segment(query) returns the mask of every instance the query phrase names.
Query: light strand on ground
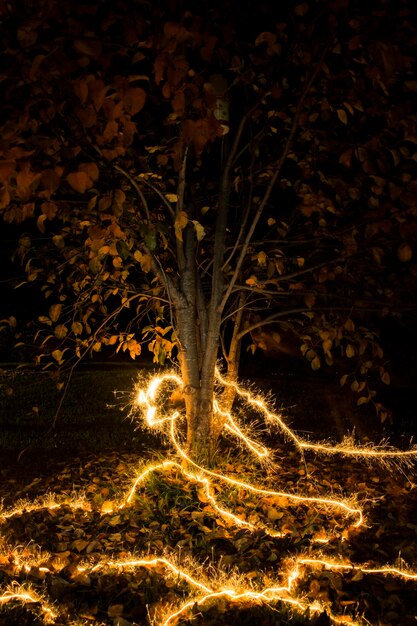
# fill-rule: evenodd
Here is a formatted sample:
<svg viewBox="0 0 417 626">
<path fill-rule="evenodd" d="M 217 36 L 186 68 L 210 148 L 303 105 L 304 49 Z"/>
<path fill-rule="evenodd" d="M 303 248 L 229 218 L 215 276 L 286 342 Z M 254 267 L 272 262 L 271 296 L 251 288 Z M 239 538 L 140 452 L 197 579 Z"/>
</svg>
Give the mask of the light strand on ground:
<svg viewBox="0 0 417 626">
<path fill-rule="evenodd" d="M 359 527 L 363 522 L 363 514 L 361 510 L 350 505 L 348 502 L 330 498 L 303 496 L 291 493 L 259 488 L 252 485 L 213 471 L 206 468 L 194 462 L 179 443 L 176 436 L 175 429 L 175 422 L 179 415 L 176 410 L 170 417 L 164 420 L 170 423 L 170 435 L 171 441 L 180 457 L 184 459 L 187 463 L 197 469 L 200 474 L 214 478 L 238 488 L 247 490 L 260 495 L 278 498 L 285 498 L 299 503 L 320 505 L 327 507 L 339 509 L 350 516 L 354 516 L 356 519 L 354 526 Z M 158 389 L 165 381 L 170 380 L 182 385 L 181 379 L 172 374 L 159 377 L 155 376 L 150 383 L 146 392 L 140 389 L 137 395 L 137 403 L 143 410 L 147 424 L 157 423 L 161 423 L 161 418 L 156 418 L 156 406 L 154 403 L 157 396 Z M 239 432 L 241 437 L 246 438 L 241 429 L 236 429 L 235 434 Z M 246 442 L 247 446 L 250 450 L 252 446 L 252 441 Z M 193 478 L 199 480 L 195 476 Z"/>
<path fill-rule="evenodd" d="M 38 593 L 29 586 L 14 584 L 6 589 L 0 596 L 0 608 L 6 604 L 14 602 L 26 606 L 27 604 L 30 610 L 32 605 L 36 605 L 36 608 L 31 610 L 36 614 L 41 613 L 45 624 L 53 623 L 59 615 L 55 609 L 42 595 Z"/>
<path fill-rule="evenodd" d="M 387 566 L 380 568 L 370 568 L 347 563 L 338 563 L 338 562 L 326 559 L 315 558 L 300 558 L 297 562 L 302 565 L 309 565 L 313 567 L 317 567 L 321 566 L 330 570 L 353 571 L 358 571 L 364 574 L 376 574 L 387 575 L 412 580 L 417 580 L 417 572 L 404 570 L 394 567 Z"/>
<path fill-rule="evenodd" d="M 209 480 L 204 477 L 199 477 L 187 471 L 180 465 L 176 462 L 172 461 L 166 461 L 160 464 L 151 466 L 145 469 L 136 479 L 125 501 L 119 506 L 122 508 L 128 504 L 130 504 L 139 484 L 143 482 L 149 474 L 161 469 L 163 470 L 169 467 L 174 467 L 191 481 L 197 482 L 203 485 L 206 497 L 216 511 L 222 516 L 240 526 L 244 526 L 254 530 L 256 529 L 255 525 L 240 518 L 219 505 L 211 492 L 211 485 Z M 274 533 L 273 536 L 283 536 L 282 533 Z"/>
<path fill-rule="evenodd" d="M 332 454 L 337 454 L 361 458 L 367 458 L 375 460 L 383 460 L 397 459 L 406 461 L 409 459 L 417 459 L 417 446 L 404 451 L 384 448 L 372 445 L 367 446 L 339 445 L 333 445 L 321 442 L 315 443 L 305 440 L 298 436 L 295 431 L 286 424 L 283 418 L 268 407 L 264 399 L 259 396 L 255 396 L 249 392 L 241 388 L 237 383 L 231 382 L 224 378 L 218 369 L 216 369 L 216 375 L 219 382 L 226 387 L 231 387 L 235 390 L 236 394 L 245 399 L 246 402 L 260 411 L 264 416 L 267 422 L 277 425 L 283 433 L 300 451 L 309 450 L 317 453 Z"/>
<path fill-rule="evenodd" d="M 352 507 L 346 501 L 328 498 L 305 496 L 295 494 L 288 492 L 284 492 L 260 488 L 244 482 L 237 480 L 226 475 L 215 472 L 195 463 L 179 444 L 176 438 L 174 427 L 174 421 L 171 424 L 171 438 L 179 455 L 188 463 L 200 471 L 207 475 L 229 484 L 235 487 L 253 492 L 262 496 L 267 496 L 275 498 L 284 498 L 299 503 L 320 505 L 325 507 L 338 509 L 348 515 L 356 517 L 355 527 L 361 526 L 363 522 L 363 514 L 361 509 Z"/>
<path fill-rule="evenodd" d="M 213 584 L 195 573 L 196 567 L 180 567 L 173 559 L 158 555 L 142 558 L 134 556 L 124 559 L 102 559 L 96 562 L 81 563 L 77 567 L 78 573 L 97 574 L 106 569 L 112 570 L 144 568 L 160 573 L 161 567 L 169 575 L 185 582 L 190 588 L 190 594 L 174 608 L 164 609 L 160 617 L 161 626 L 172 626 L 191 613 L 224 599 L 232 605 L 246 606 L 283 603 L 300 614 L 308 611 L 313 615 L 325 611 L 334 624 L 360 626 L 365 621 L 345 615 L 335 615 L 326 603 L 311 602 L 296 589 L 306 578 L 308 570 L 320 568 L 343 572 L 360 572 L 365 575 L 377 574 L 398 577 L 408 581 L 417 581 L 417 572 L 387 565 L 380 568 L 344 562 L 314 552 L 292 560 L 281 572 L 281 582 L 260 589 L 248 588 L 233 576 L 225 580 L 221 577 Z M 176 427 L 183 415 L 178 410 L 162 414 L 157 403 L 164 383 L 183 389 L 182 380 L 173 371 L 161 376 L 155 376 L 150 379 L 146 388 L 137 390 L 135 403 L 140 408 L 147 428 L 166 428 L 171 443 L 183 465 L 171 459 L 142 469 L 124 496 L 114 503 L 114 508 L 122 509 L 134 505 L 136 492 L 154 472 L 176 471 L 189 481 L 197 483 L 204 493 L 205 499 L 218 514 L 232 524 L 252 531 L 261 530 L 273 537 L 283 537 L 282 533 L 259 523 L 254 524 L 236 515 L 219 504 L 214 494 L 220 483 L 225 483 L 235 489 L 250 492 L 260 497 L 278 499 L 282 507 L 286 503 L 312 505 L 342 516 L 348 523 L 347 531 L 364 525 L 363 513 L 353 499 L 337 499 L 330 497 L 310 496 L 262 488 L 204 467 L 193 460 L 180 443 Z M 266 422 L 276 423 L 287 439 L 291 440 L 299 451 L 310 450 L 321 453 L 352 455 L 374 459 L 393 458 L 413 458 L 417 456 L 417 449 L 406 452 L 349 446 L 330 446 L 326 444 L 306 442 L 287 426 L 282 418 L 268 407 L 265 400 L 242 389 L 237 384 L 231 383 L 237 394 L 253 407 L 262 413 Z M 0 511 L 0 524 L 26 513 L 44 510 L 54 510 L 65 507 L 93 510 L 84 497 L 59 498 L 49 495 L 32 503 L 20 501 L 15 507 Z M 28 587 L 13 585 L 0 592 L 0 608 L 14 602 L 29 605 L 34 604 L 42 615 L 45 623 L 53 623 L 59 611 L 41 594 Z M 11 567 L 16 575 L 20 571 L 29 576 L 32 570 L 53 576 L 54 572 L 47 564 L 49 557 L 39 552 L 31 556 L 6 544 L 0 551 L 11 555 Z M 245 434 L 244 429 L 230 413 L 222 410 L 220 400 L 214 399 L 214 410 L 224 419 L 226 429 L 234 436 L 259 460 L 271 455 L 265 446 Z M 223 387 L 231 384 L 217 372 L 217 379 Z M 101 511 L 102 516 L 109 514 L 113 509 L 104 507 Z M 318 541 L 324 543 L 330 539 L 322 534 Z"/>
</svg>

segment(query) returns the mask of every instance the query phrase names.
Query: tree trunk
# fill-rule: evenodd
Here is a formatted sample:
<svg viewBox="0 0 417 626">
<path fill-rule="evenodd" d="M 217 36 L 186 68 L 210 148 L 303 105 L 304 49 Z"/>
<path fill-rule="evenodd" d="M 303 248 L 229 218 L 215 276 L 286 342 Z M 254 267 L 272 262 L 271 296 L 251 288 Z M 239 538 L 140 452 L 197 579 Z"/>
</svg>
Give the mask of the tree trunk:
<svg viewBox="0 0 417 626">
<path fill-rule="evenodd" d="M 214 242 L 211 291 L 210 300 L 206 305 L 196 265 L 195 252 L 196 241 L 193 227 L 189 224 L 183 231 L 183 241 L 177 240 L 179 266 L 181 301 L 185 306 L 176 307 L 177 321 L 180 350 L 180 364 L 184 387 L 187 422 L 187 450 L 196 459 L 211 462 L 215 453 L 219 436 L 224 425 L 224 419 L 213 411 L 213 404 L 215 384 L 215 370 L 217 362 L 223 306 L 221 305 L 224 285 L 223 271 L 231 179 L 232 156 L 236 152 L 239 137 L 236 137 L 232 151 L 228 149 L 219 192 L 219 204 L 217 213 Z M 186 154 L 185 154 L 180 175 L 179 195 L 181 202 L 177 208 L 181 209 L 184 197 L 186 166 Z"/>
<path fill-rule="evenodd" d="M 216 445 L 213 427 L 215 420 L 213 412 L 213 402 L 215 379 L 215 370 L 218 347 L 218 341 L 207 335 L 203 342 L 199 337 L 201 326 L 199 322 L 195 303 L 177 310 L 177 321 L 180 349 L 179 358 L 182 378 L 184 386 L 184 395 L 187 423 L 187 437 L 186 444 L 188 453 L 196 460 L 208 462 L 212 459 Z M 200 349 L 205 344 L 205 350 Z M 217 329 L 217 338 L 220 333 Z"/>
</svg>

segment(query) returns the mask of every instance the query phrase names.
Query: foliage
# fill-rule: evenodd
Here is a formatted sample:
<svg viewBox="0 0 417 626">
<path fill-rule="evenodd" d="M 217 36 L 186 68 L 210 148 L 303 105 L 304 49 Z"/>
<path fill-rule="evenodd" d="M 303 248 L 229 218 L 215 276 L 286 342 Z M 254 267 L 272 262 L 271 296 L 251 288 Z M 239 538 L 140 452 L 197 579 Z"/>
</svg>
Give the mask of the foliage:
<svg viewBox="0 0 417 626">
<path fill-rule="evenodd" d="M 88 4 L 40 0 L 33 6 L 3 8 L 3 114 L 0 172 L 0 208 L 7 223 L 27 223 L 17 251 L 29 284 L 39 282 L 49 305 L 38 318 L 38 361 L 47 352 L 58 367 L 107 346 L 137 358 L 147 342 L 157 363 L 163 363 L 178 346 L 178 309 L 189 296 L 189 280 L 198 285 L 192 306 L 200 329 L 219 312 L 226 358 L 237 310 L 244 310 L 235 340 L 267 323 L 274 323 L 278 333 L 289 330 L 301 338 L 301 351 L 315 370 L 342 357 L 353 364 L 340 379 L 358 393 L 358 405 L 373 401 L 372 376 L 390 382 L 377 332 L 378 317 L 416 310 L 415 236 L 417 232 L 416 181 L 416 52 L 415 9 L 410 2 L 375 2 L 371 8 L 353 0 L 308 1 L 289 6 L 228 2 L 175 3 L 127 2 Z M 377 403 L 382 420 L 386 415 Z"/>
</svg>

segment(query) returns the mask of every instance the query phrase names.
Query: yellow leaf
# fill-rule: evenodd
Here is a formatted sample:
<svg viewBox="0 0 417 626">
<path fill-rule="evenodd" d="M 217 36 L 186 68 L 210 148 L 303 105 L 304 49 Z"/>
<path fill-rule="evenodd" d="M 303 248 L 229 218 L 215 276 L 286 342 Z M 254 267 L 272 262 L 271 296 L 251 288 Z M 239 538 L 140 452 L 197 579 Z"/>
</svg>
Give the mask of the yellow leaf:
<svg viewBox="0 0 417 626">
<path fill-rule="evenodd" d="M 49 309 L 49 316 L 52 321 L 55 322 L 58 320 L 61 313 L 62 308 L 62 304 L 56 303 L 58 304 L 53 304 Z"/>
<path fill-rule="evenodd" d="M 285 514 L 281 511 L 278 511 L 276 508 L 270 507 L 267 512 L 267 516 L 270 521 L 275 521 L 281 519 L 284 515 Z"/>
<path fill-rule="evenodd" d="M 385 370 L 381 376 L 381 380 L 384 384 L 389 385 L 390 383 L 390 376 L 388 372 L 386 371 Z"/>
<path fill-rule="evenodd" d="M 268 226 L 273 226 L 276 222 L 277 221 L 273 218 L 268 218 L 267 222 Z"/>
<path fill-rule="evenodd" d="M 101 507 L 101 513 L 104 514 L 108 513 L 112 513 L 114 508 L 114 502 L 110 500 L 105 500 L 107 501 L 104 501 Z"/>
<path fill-rule="evenodd" d="M 55 235 L 52 237 L 52 241 L 53 243 L 57 248 L 61 249 L 66 246 L 65 245 L 64 238 L 60 235 Z"/>
<path fill-rule="evenodd" d="M 338 109 L 337 112 L 338 117 L 341 122 L 346 125 L 347 125 L 348 121 L 348 119 L 346 111 L 342 109 Z"/>
<path fill-rule="evenodd" d="M 332 343 L 333 343 L 331 339 L 325 339 L 322 343 L 323 350 L 325 353 L 329 353 L 332 347 Z"/>
<path fill-rule="evenodd" d="M 320 368 L 321 364 L 319 356 L 316 356 L 311 362 L 311 367 L 313 370 L 317 370 Z"/>
<path fill-rule="evenodd" d="M 127 348 L 129 351 L 131 358 L 133 359 L 141 354 L 141 346 L 136 340 L 132 339 L 127 342 Z"/>
<path fill-rule="evenodd" d="M 263 251 L 262 251 L 258 253 L 257 257 L 257 261 L 260 266 L 262 266 L 266 265 L 267 257 L 266 253 Z"/>
<path fill-rule="evenodd" d="M 197 491 L 197 496 L 199 501 L 203 503 L 207 503 L 210 501 L 208 497 L 206 489 L 202 488 L 199 488 Z"/>
<path fill-rule="evenodd" d="M 304 295 L 304 303 L 305 303 L 307 307 L 311 309 L 314 305 L 316 300 L 316 296 L 315 295 L 311 293 L 308 293 Z"/>
<path fill-rule="evenodd" d="M 88 95 L 88 89 L 87 80 L 84 78 L 80 78 L 73 81 L 73 85 L 74 91 L 78 99 L 84 104 L 87 99 Z"/>
<path fill-rule="evenodd" d="M 205 230 L 204 228 L 198 221 L 194 220 L 193 219 L 193 224 L 195 229 L 197 240 L 200 241 L 202 240 L 205 234 Z"/>
<path fill-rule="evenodd" d="M 357 405 L 359 406 L 365 404 L 369 402 L 369 398 L 366 396 L 361 396 L 357 401 Z"/>
<path fill-rule="evenodd" d="M 89 542 L 90 541 L 79 539 L 72 542 L 71 546 L 74 550 L 74 547 L 78 552 L 82 552 L 87 546 Z"/>
<path fill-rule="evenodd" d="M 355 330 L 355 326 L 353 321 L 349 318 L 348 318 L 344 324 L 344 328 L 348 331 L 353 331 Z"/>
<path fill-rule="evenodd" d="M 74 322 L 73 322 L 71 327 L 72 331 L 76 336 L 81 334 L 83 329 L 83 327 L 81 323 L 76 321 Z"/>
<path fill-rule="evenodd" d="M 152 259 L 150 255 L 142 255 L 141 261 L 140 262 L 141 268 L 144 272 L 148 272 L 151 270 L 152 266 Z"/>
<path fill-rule="evenodd" d="M 47 216 L 43 214 L 42 214 L 38 217 L 37 222 L 37 228 L 38 228 L 40 232 L 45 233 L 45 227 L 44 223 L 47 218 Z"/>
<path fill-rule="evenodd" d="M 38 319 L 38 321 L 44 324 L 51 326 L 51 321 L 49 317 L 43 316 L 39 316 Z"/>
<path fill-rule="evenodd" d="M 182 233 L 183 229 L 187 226 L 188 222 L 188 216 L 186 212 L 184 211 L 179 211 L 176 217 L 174 225 L 175 230 L 176 238 L 182 241 Z"/>
<path fill-rule="evenodd" d="M 348 344 L 348 345 L 346 348 L 346 355 L 348 358 L 352 358 L 355 354 L 355 349 L 353 345 L 352 344 Z"/>
<path fill-rule="evenodd" d="M 171 193 L 167 193 L 166 195 L 165 193 L 165 197 L 169 202 L 173 203 L 176 203 L 178 200 L 178 195 L 176 194 Z"/>
<path fill-rule="evenodd" d="M 54 333 L 55 335 L 58 339 L 62 339 L 67 335 L 68 331 L 67 327 L 63 324 L 59 324 L 61 325 L 56 326 Z"/>
<path fill-rule="evenodd" d="M 344 386 L 347 380 L 348 376 L 347 374 L 346 374 L 341 377 L 339 383 L 340 381 L 340 386 Z"/>
<path fill-rule="evenodd" d="M 349 148 L 349 149 L 342 153 L 342 154 L 339 159 L 339 163 L 340 163 L 347 168 L 350 168 L 352 163 L 352 158 L 353 152 L 352 148 Z"/>
<path fill-rule="evenodd" d="M 63 352 L 60 350 L 54 350 L 52 353 L 52 357 L 60 364 L 62 361 Z"/>
</svg>

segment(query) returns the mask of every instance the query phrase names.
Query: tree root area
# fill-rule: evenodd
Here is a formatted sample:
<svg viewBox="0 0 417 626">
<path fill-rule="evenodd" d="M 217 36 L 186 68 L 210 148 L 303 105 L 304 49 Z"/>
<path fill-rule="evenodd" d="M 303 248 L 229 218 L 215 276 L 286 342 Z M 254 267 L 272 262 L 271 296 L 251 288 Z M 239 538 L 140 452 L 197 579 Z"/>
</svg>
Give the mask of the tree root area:
<svg viewBox="0 0 417 626">
<path fill-rule="evenodd" d="M 219 505 L 253 526 L 243 527 L 218 512 L 198 482 L 189 479 L 175 467 L 149 473 L 127 505 L 122 506 L 138 473 L 156 461 L 154 454 L 149 453 L 149 464 L 132 454 L 114 452 L 70 459 L 25 482 L 23 471 L 18 475 L 11 466 L 1 470 L 0 496 L 4 503 L 0 525 L 0 626 L 52 623 L 57 625 L 88 624 L 128 626 L 145 624 L 234 625 L 306 624 L 319 626 L 342 623 L 406 626 L 417 623 L 417 580 L 389 574 L 363 572 L 389 565 L 403 571 L 415 571 L 417 562 L 417 494 L 411 470 L 395 471 L 334 458 L 308 459 L 306 463 L 284 445 L 275 450 L 281 461 L 278 470 L 262 472 L 250 460 L 224 449 L 219 473 L 270 489 L 326 497 L 355 496 L 364 513 L 366 523 L 357 529 L 339 513 L 318 506 L 263 496 L 213 481 L 211 492 Z M 325 559 L 344 564 L 355 564 L 355 568 L 302 567 L 290 591 L 274 598 L 245 597 L 240 600 L 227 595 L 211 598 L 194 581 L 215 592 L 228 589 L 258 593 L 285 583 L 289 572 L 298 559 Z M 194 579 L 192 584 L 180 573 L 186 571 Z M 299 607 L 287 602 L 288 598 L 298 599 Z M 17 597 L 27 589 L 31 598 Z M 149 564 L 155 556 L 160 561 Z M 165 561 L 174 564 L 175 572 Z"/>
</svg>

